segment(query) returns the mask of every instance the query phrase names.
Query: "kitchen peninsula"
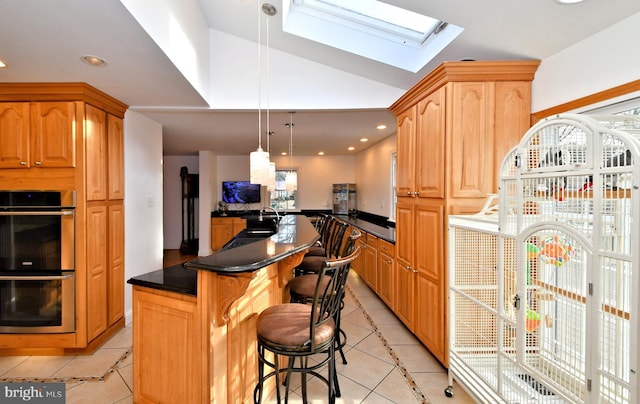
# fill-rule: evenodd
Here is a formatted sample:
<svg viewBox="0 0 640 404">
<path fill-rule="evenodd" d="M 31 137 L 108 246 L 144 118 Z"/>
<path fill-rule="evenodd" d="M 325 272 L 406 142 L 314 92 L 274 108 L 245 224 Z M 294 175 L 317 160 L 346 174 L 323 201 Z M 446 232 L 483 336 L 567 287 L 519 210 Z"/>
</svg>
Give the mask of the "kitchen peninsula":
<svg viewBox="0 0 640 404">
<path fill-rule="evenodd" d="M 319 235 L 307 217 L 299 215 L 283 216 L 274 235 L 259 237 L 244 230 L 236 236 L 220 251 L 184 264 L 138 276 L 127 281 L 133 285 L 133 333 L 134 401 L 138 403 L 197 403 L 252 402 L 257 372 L 255 325 L 258 313 L 266 308 L 289 300 L 286 284 L 293 277 L 293 268 L 299 264 L 308 248 L 318 240 Z"/>
</svg>

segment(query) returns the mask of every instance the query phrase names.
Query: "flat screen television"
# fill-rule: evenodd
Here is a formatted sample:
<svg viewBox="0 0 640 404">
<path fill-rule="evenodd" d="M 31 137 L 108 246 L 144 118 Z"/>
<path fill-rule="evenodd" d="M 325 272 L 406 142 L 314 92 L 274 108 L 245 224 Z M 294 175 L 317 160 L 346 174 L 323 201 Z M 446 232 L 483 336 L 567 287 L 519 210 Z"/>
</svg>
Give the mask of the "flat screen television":
<svg viewBox="0 0 640 404">
<path fill-rule="evenodd" d="M 228 203 L 259 203 L 261 200 L 260 192 L 261 188 L 260 184 L 253 184 L 248 181 L 223 181 L 222 186 L 222 201 Z"/>
</svg>

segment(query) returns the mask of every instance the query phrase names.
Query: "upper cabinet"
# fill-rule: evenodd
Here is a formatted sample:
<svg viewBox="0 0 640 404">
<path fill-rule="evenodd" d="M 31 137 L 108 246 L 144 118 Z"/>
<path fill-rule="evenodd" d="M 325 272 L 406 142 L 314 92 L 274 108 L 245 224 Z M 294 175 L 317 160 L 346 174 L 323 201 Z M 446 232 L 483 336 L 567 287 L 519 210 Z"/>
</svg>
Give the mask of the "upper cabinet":
<svg viewBox="0 0 640 404">
<path fill-rule="evenodd" d="M 0 168 L 9 168 L 54 167 L 58 168 L 75 167 L 76 163 L 75 143 L 76 135 L 76 102 L 10 102 L 0 104 Z"/>
<path fill-rule="evenodd" d="M 397 193 L 399 197 L 448 198 L 484 198 L 488 194 L 496 192 L 496 177 L 501 159 L 517 141 L 519 135 L 528 129 L 530 109 L 531 83 L 539 61 L 512 61 L 492 62 L 447 62 L 442 64 L 389 108 L 397 115 L 398 137 L 398 166 Z"/>
</svg>

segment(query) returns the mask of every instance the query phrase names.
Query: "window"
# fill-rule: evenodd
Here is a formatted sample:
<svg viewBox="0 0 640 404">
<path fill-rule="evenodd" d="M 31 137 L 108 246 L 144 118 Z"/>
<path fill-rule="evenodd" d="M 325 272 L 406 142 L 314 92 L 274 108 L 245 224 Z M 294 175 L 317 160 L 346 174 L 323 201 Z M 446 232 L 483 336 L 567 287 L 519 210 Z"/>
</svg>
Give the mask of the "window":
<svg viewBox="0 0 640 404">
<path fill-rule="evenodd" d="M 376 0 L 295 0 L 283 2 L 283 28 L 285 32 L 384 63 L 415 73 L 422 68 L 457 37 L 464 29 L 450 23 Z"/>
<path fill-rule="evenodd" d="M 294 191 L 287 191 L 285 185 L 286 175 L 290 170 L 276 170 L 276 187 L 274 191 L 270 193 L 270 206 L 279 211 L 288 211 L 296 209 L 297 181 L 296 182 Z"/>
</svg>

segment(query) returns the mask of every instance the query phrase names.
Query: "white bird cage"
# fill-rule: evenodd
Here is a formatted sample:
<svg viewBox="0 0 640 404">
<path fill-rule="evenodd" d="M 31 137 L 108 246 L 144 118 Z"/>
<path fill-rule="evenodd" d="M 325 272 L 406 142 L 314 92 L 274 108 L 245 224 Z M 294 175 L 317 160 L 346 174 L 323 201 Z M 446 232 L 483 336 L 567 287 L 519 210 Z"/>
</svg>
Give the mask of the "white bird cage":
<svg viewBox="0 0 640 404">
<path fill-rule="evenodd" d="M 637 376 L 640 355 L 638 350 L 640 277 L 640 203 L 638 191 L 640 180 L 640 119 L 632 116 L 596 116 L 565 114 L 545 119 L 532 127 L 504 159 L 500 173 L 498 216 L 449 217 L 449 285 L 450 385 L 444 392 L 452 396 L 452 379 L 456 380 L 480 402 L 526 403 L 639 403 L 640 399 Z"/>
</svg>

